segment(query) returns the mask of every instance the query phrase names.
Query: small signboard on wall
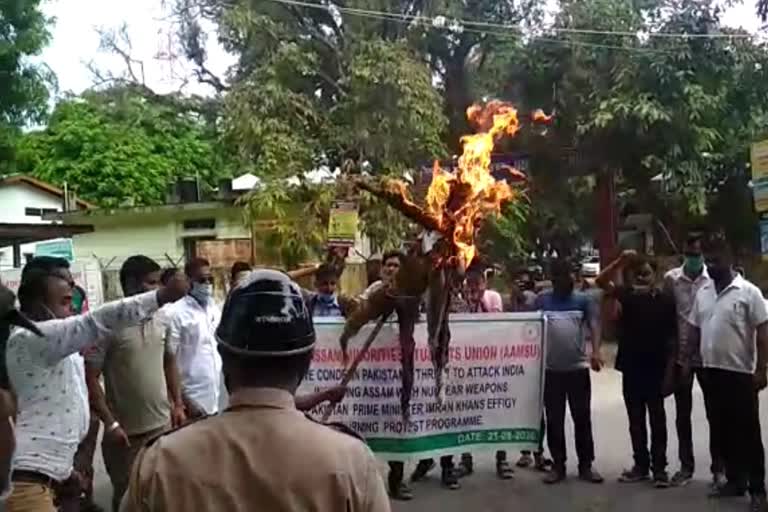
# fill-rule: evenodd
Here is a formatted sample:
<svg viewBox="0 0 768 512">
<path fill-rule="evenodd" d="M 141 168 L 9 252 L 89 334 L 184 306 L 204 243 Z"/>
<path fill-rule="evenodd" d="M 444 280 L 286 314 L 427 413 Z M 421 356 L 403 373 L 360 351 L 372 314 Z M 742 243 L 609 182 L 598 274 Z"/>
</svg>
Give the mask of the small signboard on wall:
<svg viewBox="0 0 768 512">
<path fill-rule="evenodd" d="M 334 203 L 331 207 L 329 218 L 328 239 L 328 245 L 334 247 L 351 247 L 355 245 L 358 229 L 358 221 L 359 221 L 357 204 L 349 201 L 340 201 Z"/>
</svg>

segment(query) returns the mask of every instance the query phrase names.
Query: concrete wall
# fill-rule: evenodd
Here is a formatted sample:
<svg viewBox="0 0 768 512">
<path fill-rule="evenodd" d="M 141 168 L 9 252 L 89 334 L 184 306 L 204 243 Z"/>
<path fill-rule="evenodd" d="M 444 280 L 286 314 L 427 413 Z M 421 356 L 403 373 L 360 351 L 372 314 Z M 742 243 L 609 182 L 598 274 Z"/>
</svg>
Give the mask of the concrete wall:
<svg viewBox="0 0 768 512">
<path fill-rule="evenodd" d="M 24 183 L 16 183 L 0 187 L 0 223 L 37 223 L 46 224 L 51 222 L 43 220 L 40 216 L 26 216 L 25 208 L 42 208 L 62 211 L 62 199 Z M 13 254 L 12 247 L 2 247 L 0 251 L 0 268 L 13 268 Z M 35 254 L 35 243 L 21 245 L 21 254 Z"/>
<path fill-rule="evenodd" d="M 94 225 L 94 232 L 73 236 L 75 258 L 96 257 L 106 269 L 119 268 L 127 257 L 137 254 L 142 254 L 154 259 L 163 266 L 169 266 L 171 262 L 182 262 L 184 255 L 184 239 L 188 237 L 212 237 L 221 239 L 236 238 L 248 238 L 249 234 L 243 225 L 239 207 L 213 207 L 203 208 L 200 202 L 193 207 L 179 206 L 175 208 L 148 208 L 105 211 L 93 211 L 70 222 Z M 215 229 L 184 229 L 184 220 L 215 218 Z"/>
</svg>

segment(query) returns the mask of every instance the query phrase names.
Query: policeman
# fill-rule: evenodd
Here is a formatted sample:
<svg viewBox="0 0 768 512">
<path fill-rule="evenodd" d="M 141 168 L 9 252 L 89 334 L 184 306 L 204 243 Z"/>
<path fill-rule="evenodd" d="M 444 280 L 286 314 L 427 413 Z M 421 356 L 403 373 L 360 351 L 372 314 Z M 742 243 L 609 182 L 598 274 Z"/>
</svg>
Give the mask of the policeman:
<svg viewBox="0 0 768 512">
<path fill-rule="evenodd" d="M 121 512 L 162 511 L 294 512 L 300 510 L 363 512 L 390 512 L 389 500 L 373 454 L 360 439 L 306 418 L 294 405 L 294 395 L 311 362 L 315 337 L 312 319 L 302 298 L 301 289 L 283 273 L 269 270 L 255 270 L 228 296 L 217 333 L 226 385 L 230 394 L 230 405 L 222 414 L 198 421 L 157 439 L 141 451 L 133 467 L 130 487 L 123 500 Z"/>
</svg>

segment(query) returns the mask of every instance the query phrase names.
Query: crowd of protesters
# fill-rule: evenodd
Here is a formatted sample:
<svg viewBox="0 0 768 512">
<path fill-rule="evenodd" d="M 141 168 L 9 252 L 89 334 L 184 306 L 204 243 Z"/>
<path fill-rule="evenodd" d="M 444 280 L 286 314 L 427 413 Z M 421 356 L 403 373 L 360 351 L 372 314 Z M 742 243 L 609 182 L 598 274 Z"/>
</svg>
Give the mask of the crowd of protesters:
<svg viewBox="0 0 768 512">
<path fill-rule="evenodd" d="M 214 280 L 208 261 L 193 258 L 182 270 L 162 268 L 151 259 L 139 255 L 126 259 L 119 273 L 125 298 L 90 310 L 83 289 L 75 284 L 65 259 L 33 258 L 22 271 L 17 312 L 6 289 L 0 295 L 5 359 L 0 407 L 8 420 L 0 425 L 0 473 L 9 475 L 3 500 L 8 511 L 99 510 L 93 502 L 93 463 L 100 423 L 103 427 L 101 451 L 113 491 L 112 510 L 172 510 L 188 509 L 189 499 L 157 486 L 172 479 L 176 462 L 198 475 L 194 460 L 179 454 L 168 433 L 212 415 L 230 419 L 185 429 L 223 450 L 251 450 L 229 430 L 248 425 L 219 411 L 222 377 L 229 391 L 239 390 L 227 409 L 309 410 L 321 402 L 341 400 L 345 389 L 337 387 L 315 395 L 295 397 L 295 389 L 314 342 L 311 317 L 341 316 L 380 287 L 392 282 L 402 263 L 401 252 L 384 253 L 379 270 L 361 296 L 347 297 L 336 292 L 342 268 L 336 258 L 316 268 L 283 274 L 238 263 L 231 268 L 231 287 L 223 313 L 212 296 Z M 543 310 L 548 319 L 544 403 L 539 450 L 521 453 L 516 466 L 540 469 L 545 484 L 556 485 L 567 478 L 566 406 L 573 420 L 578 479 L 599 485 L 605 479 L 596 467 L 591 412 L 591 373 L 603 370 L 600 311 L 610 311 L 618 346 L 615 368 L 621 373 L 633 462 L 617 479 L 625 484 L 648 481 L 658 488 L 688 485 L 695 472 L 691 416 L 694 379 L 703 391 L 708 426 L 713 498 L 750 495 L 750 511 L 766 511 L 764 458 L 758 411 L 758 393 L 765 388 L 768 359 L 768 314 L 762 292 L 735 270 L 733 255 L 723 239 L 692 236 L 685 242 L 684 263 L 661 276 L 654 260 L 628 250 L 604 268 L 593 284 L 581 278 L 578 267 L 563 259 L 551 263 L 549 286 L 540 289 L 528 273 L 518 274 L 507 300 L 490 288 L 486 269 L 471 266 L 451 310 L 476 314 Z M 360 510 L 388 511 L 381 497 L 385 485 L 392 499 L 413 499 L 402 462 L 390 462 L 386 484 L 370 478 L 370 452 L 359 451 L 341 437 L 327 439 L 354 454 L 348 462 L 360 471 L 361 487 L 352 491 Z M 456 465 L 453 455 L 440 456 L 441 482 L 447 489 L 459 489 L 460 479 L 474 473 L 473 455 L 465 452 Z M 680 467 L 669 477 L 667 454 L 668 436 L 664 400 L 673 395 Z M 497 477 L 507 480 L 515 475 L 506 451 L 495 452 Z M 419 460 L 409 480 L 416 483 L 437 465 L 433 459 Z M 314 290 L 302 290 L 289 279 L 313 274 Z M 205 456 L 219 457 L 189 434 L 203 466 Z M 263 390 L 277 382 L 287 390 L 284 396 Z M 220 503 L 212 487 L 210 496 L 197 496 L 204 504 Z M 275 428 L 291 428 L 279 415 L 273 419 Z M 307 425 L 307 437 L 326 435 Z M 242 373 L 257 368 L 264 378 Z M 155 501 L 143 495 L 149 485 Z M 240 491 L 220 491 L 230 498 Z M 241 503 L 226 510 L 248 509 Z M 544 456 L 544 439 L 551 458 Z"/>
</svg>

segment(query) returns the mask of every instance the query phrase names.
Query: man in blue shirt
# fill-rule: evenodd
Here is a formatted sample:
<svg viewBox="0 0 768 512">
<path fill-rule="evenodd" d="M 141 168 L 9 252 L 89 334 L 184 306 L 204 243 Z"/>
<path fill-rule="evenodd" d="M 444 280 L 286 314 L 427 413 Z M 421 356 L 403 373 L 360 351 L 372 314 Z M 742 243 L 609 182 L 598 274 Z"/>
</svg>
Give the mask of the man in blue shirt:
<svg viewBox="0 0 768 512">
<path fill-rule="evenodd" d="M 591 384 L 589 368 L 599 372 L 603 364 L 600 355 L 600 333 L 588 297 L 581 292 L 574 291 L 574 274 L 571 266 L 565 259 L 554 262 L 551 269 L 553 289 L 540 295 L 536 301 L 536 309 L 544 311 L 547 317 L 547 354 L 544 399 L 547 422 L 547 439 L 554 466 L 544 479 L 546 484 L 554 484 L 566 479 L 565 407 L 568 401 L 574 426 L 579 476 L 582 480 L 594 483 L 603 483 L 603 477 L 593 468 L 594 450 L 591 421 Z M 591 354 L 587 348 L 587 329 L 591 331 Z"/>
</svg>

